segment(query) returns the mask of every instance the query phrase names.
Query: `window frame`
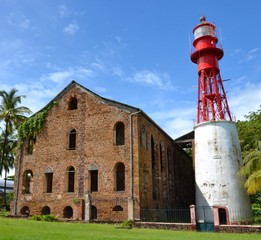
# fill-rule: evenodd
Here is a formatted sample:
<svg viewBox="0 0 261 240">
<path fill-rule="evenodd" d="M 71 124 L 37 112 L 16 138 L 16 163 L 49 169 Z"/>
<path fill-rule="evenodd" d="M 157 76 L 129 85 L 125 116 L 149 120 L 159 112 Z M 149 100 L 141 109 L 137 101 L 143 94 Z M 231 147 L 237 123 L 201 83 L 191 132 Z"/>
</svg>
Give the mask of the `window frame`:
<svg viewBox="0 0 261 240">
<path fill-rule="evenodd" d="M 122 122 L 120 121 L 116 123 L 114 129 L 114 144 L 117 146 L 121 146 L 125 145 L 125 124 Z"/>
<path fill-rule="evenodd" d="M 77 133 L 76 128 L 75 130 L 74 128 L 70 130 L 68 134 L 68 150 L 76 150 L 77 140 Z"/>
<path fill-rule="evenodd" d="M 115 186 L 115 191 L 120 192 L 125 191 L 125 174 L 126 170 L 125 165 L 121 162 L 119 162 L 115 164 L 115 169 L 114 167 L 115 174 L 114 178 Z"/>
</svg>

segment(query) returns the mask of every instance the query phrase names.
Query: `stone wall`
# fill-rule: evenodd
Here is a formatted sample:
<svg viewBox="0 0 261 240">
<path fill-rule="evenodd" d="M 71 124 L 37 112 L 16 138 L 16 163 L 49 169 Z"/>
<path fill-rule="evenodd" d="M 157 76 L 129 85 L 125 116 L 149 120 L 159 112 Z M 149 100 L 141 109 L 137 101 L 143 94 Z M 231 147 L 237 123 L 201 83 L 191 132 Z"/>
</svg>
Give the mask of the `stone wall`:
<svg viewBox="0 0 261 240">
<path fill-rule="evenodd" d="M 140 228 L 146 228 L 161 229 L 172 230 L 176 230 L 180 231 L 182 230 L 191 231 L 195 231 L 190 223 L 164 223 L 158 222 L 160 223 L 154 222 L 135 222 L 134 225 L 135 227 Z"/>
<path fill-rule="evenodd" d="M 261 233 L 261 226 L 249 225 L 220 225 L 214 230 L 217 232 L 235 233 Z"/>
</svg>

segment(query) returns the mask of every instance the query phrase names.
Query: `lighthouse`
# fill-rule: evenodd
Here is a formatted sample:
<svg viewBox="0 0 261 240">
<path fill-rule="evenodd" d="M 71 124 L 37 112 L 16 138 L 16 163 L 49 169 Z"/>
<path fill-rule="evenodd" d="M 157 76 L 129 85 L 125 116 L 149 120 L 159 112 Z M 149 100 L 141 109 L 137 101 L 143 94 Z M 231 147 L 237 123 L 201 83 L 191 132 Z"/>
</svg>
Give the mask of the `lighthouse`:
<svg viewBox="0 0 261 240">
<path fill-rule="evenodd" d="M 196 189 L 196 199 L 197 219 L 199 223 L 208 223 L 212 224 L 218 220 L 220 224 L 234 224 L 251 222 L 251 212 L 249 196 L 246 193 L 244 186 L 245 179 L 237 174 L 241 166 L 242 158 L 239 140 L 236 125 L 232 118 L 222 80 L 218 63 L 224 54 L 223 48 L 217 46 L 218 40 L 215 31 L 215 25 L 206 21 L 206 17 L 201 17 L 200 22 L 193 30 L 194 38 L 193 45 L 195 49 L 191 54 L 191 61 L 197 65 L 198 69 L 198 92 L 197 115 L 197 122 L 194 128 L 195 134 L 195 167 Z"/>
</svg>

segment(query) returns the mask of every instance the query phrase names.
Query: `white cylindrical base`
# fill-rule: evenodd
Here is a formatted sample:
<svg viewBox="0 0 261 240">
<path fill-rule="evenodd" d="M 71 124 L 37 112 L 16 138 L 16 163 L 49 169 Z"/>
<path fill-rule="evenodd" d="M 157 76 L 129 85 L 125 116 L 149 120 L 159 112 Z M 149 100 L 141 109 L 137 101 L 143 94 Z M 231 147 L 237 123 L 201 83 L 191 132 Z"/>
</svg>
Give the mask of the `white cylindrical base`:
<svg viewBox="0 0 261 240">
<path fill-rule="evenodd" d="M 252 215 L 249 196 L 246 193 L 244 186 L 245 178 L 240 176 L 237 174 L 241 166 L 242 158 L 238 135 L 235 122 L 226 121 L 214 121 L 198 124 L 195 128 L 195 163 L 196 185 L 196 205 L 199 209 L 202 207 L 214 207 L 212 206 L 222 207 L 228 210 L 228 219 L 230 223 L 247 222 L 251 221 Z M 204 217 L 204 220 L 212 222 L 213 220 L 213 216 L 212 211 L 198 211 L 198 220 Z"/>
</svg>

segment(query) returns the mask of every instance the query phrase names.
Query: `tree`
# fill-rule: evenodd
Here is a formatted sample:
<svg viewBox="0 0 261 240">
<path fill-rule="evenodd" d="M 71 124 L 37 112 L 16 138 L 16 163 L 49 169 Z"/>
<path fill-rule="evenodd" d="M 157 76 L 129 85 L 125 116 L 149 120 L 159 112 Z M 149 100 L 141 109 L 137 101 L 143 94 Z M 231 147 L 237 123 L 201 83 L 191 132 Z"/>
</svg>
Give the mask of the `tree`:
<svg viewBox="0 0 261 240">
<path fill-rule="evenodd" d="M 0 107 L 0 121 L 4 122 L 3 130 L 2 135 L 3 133 L 3 139 L 1 143 L 1 148 L 0 171 L 0 176 L 4 170 L 8 172 L 10 168 L 11 162 L 13 160 L 11 152 L 14 150 L 10 147 L 11 139 L 12 134 L 16 132 L 18 126 L 28 117 L 24 116 L 31 113 L 29 108 L 23 106 L 19 106 L 23 97 L 26 97 L 22 95 L 20 96 L 16 96 L 17 90 L 13 88 L 8 92 L 4 91 L 0 91 L 1 104 Z M 6 198 L 6 196 L 3 197 Z"/>
<path fill-rule="evenodd" d="M 9 172 L 11 168 L 12 170 L 14 166 L 15 154 L 16 149 L 17 145 L 17 140 L 13 135 L 9 135 L 11 136 L 8 136 L 8 139 L 6 147 L 5 146 L 6 152 L 5 157 L 3 161 L 3 170 L 5 171 L 4 184 L 4 206 L 6 206 L 6 210 L 8 210 L 6 195 L 6 188 L 8 177 L 7 179 L 7 175 Z M 0 152 L 2 152 L 2 149 L 4 137 L 3 135 L 4 134 L 0 135 Z"/>
<path fill-rule="evenodd" d="M 4 134 L 4 139 L 2 147 L 2 152 L 0 166 L 0 175 L 2 174 L 3 168 L 3 164 L 6 153 L 6 150 L 9 134 L 10 136 L 19 125 L 21 123 L 28 117 L 24 116 L 31 113 L 31 112 L 29 108 L 22 106 L 18 106 L 21 102 L 22 98 L 26 97 L 24 96 L 16 96 L 17 90 L 15 89 L 11 89 L 9 93 L 5 91 L 0 91 L 1 102 L 0 109 L 0 121 L 4 121 L 4 130 L 3 136 Z"/>
<path fill-rule="evenodd" d="M 250 195 L 253 195 L 257 193 L 261 188 L 261 151 L 255 150 L 248 153 L 248 155 L 244 158 L 243 163 L 243 165 L 239 172 L 239 174 L 244 175 L 246 175 L 247 179 L 245 183 L 245 188 L 247 189 L 247 193 Z"/>
<path fill-rule="evenodd" d="M 238 121 L 237 124 L 238 132 L 242 151 L 243 159 L 243 165 L 239 172 L 240 175 L 245 175 L 247 178 L 245 184 L 248 194 L 253 195 L 257 193 L 261 188 L 261 105 L 260 109 L 255 112 L 251 112 L 245 116 L 247 120 L 245 121 Z"/>
</svg>

